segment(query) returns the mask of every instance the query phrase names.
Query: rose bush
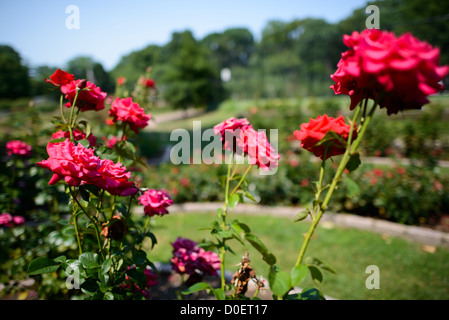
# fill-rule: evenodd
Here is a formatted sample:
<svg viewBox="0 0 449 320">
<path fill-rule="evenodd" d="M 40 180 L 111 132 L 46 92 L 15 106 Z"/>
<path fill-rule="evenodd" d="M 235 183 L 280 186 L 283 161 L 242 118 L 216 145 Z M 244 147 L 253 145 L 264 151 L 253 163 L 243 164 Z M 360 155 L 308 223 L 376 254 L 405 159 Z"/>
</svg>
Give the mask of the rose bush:
<svg viewBox="0 0 449 320">
<path fill-rule="evenodd" d="M 37 162 L 38 166 L 53 172 L 48 185 L 63 185 L 70 196 L 71 217 L 68 226 L 73 227 L 79 256 L 70 256 L 62 255 L 58 257 L 41 256 L 30 263 L 28 269 L 29 275 L 41 275 L 61 269 L 68 275 L 75 268 L 79 277 L 74 279 L 73 286 L 80 286 L 87 298 L 96 299 L 148 299 L 148 288 L 156 283 L 155 276 L 155 267 L 141 248 L 143 240 L 149 238 L 155 246 L 157 241 L 155 236 L 150 230 L 149 218 L 155 214 L 160 215 L 169 213 L 166 208 L 173 203 L 166 191 L 148 190 L 136 184 L 131 173 L 122 162 L 135 166 L 139 161 L 129 135 L 125 138 L 126 125 L 136 134 L 147 125 L 150 118 L 138 104 L 133 102 L 131 97 L 113 100 L 109 113 L 113 118 L 110 124 L 116 136 L 121 136 L 120 140 L 113 145 L 106 146 L 93 135 L 91 127 L 86 120 L 77 121 L 79 112 L 98 111 L 104 108 L 106 94 L 93 84 L 82 79 L 76 80 L 65 71 L 58 70 L 46 81 L 61 89 L 60 117 L 59 122 L 55 121 L 56 129 L 46 147 L 48 158 Z M 148 216 L 144 226 L 133 220 L 131 209 L 132 203 L 138 199 Z M 64 105 L 71 109 L 68 117 L 64 114 L 63 98 L 70 100 Z"/>
</svg>

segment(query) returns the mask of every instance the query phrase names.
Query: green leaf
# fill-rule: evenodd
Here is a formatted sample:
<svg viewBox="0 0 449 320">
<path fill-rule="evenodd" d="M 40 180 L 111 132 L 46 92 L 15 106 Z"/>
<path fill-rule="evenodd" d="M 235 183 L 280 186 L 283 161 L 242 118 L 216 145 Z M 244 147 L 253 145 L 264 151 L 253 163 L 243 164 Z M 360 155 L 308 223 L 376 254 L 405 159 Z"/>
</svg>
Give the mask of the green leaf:
<svg viewBox="0 0 449 320">
<path fill-rule="evenodd" d="M 231 210 L 234 209 L 240 200 L 240 195 L 236 194 L 233 194 L 229 199 L 229 207 Z"/>
<path fill-rule="evenodd" d="M 292 287 L 290 274 L 282 270 L 278 270 L 277 266 L 273 266 L 270 271 L 269 276 L 269 280 L 270 290 L 275 294 L 279 296 L 284 296 Z"/>
<path fill-rule="evenodd" d="M 131 268 L 126 271 L 126 273 L 127 275 L 134 280 L 139 287 L 144 288 L 146 285 L 146 277 L 144 273 L 141 269 L 137 268 Z"/>
<path fill-rule="evenodd" d="M 125 145 L 126 147 L 132 155 L 136 154 L 136 150 L 135 146 L 131 143 L 129 141 L 125 140 Z"/>
<path fill-rule="evenodd" d="M 315 266 L 311 265 L 308 266 L 308 267 L 313 280 L 318 284 L 321 284 L 323 280 L 323 276 L 319 268 Z"/>
<path fill-rule="evenodd" d="M 92 278 L 91 278 L 89 279 L 88 279 L 81 284 L 81 287 L 82 291 L 91 295 L 95 293 L 99 288 L 98 284 L 96 280 Z"/>
<path fill-rule="evenodd" d="M 96 268 L 100 267 L 98 255 L 91 252 L 85 252 L 80 255 L 79 258 L 80 261 L 83 266 L 88 269 Z"/>
<path fill-rule="evenodd" d="M 49 273 L 55 272 L 58 269 L 60 265 L 59 263 L 46 257 L 35 258 L 29 265 L 28 268 L 28 274 L 31 275 L 35 275 Z"/>
<path fill-rule="evenodd" d="M 50 140 L 50 143 L 56 143 L 63 142 L 68 138 L 56 138 L 58 139 L 54 139 Z"/>
<path fill-rule="evenodd" d="M 225 291 L 220 288 L 216 288 L 218 289 L 213 289 L 212 292 L 217 300 L 225 300 L 226 298 Z"/>
<path fill-rule="evenodd" d="M 247 225 L 236 220 L 234 220 L 230 225 L 231 228 L 236 236 L 243 240 L 246 234 L 250 233 L 250 229 Z"/>
<path fill-rule="evenodd" d="M 248 199 L 252 200 L 252 201 L 257 203 L 258 202 L 254 197 L 252 194 L 247 191 L 246 190 L 244 194 Z"/>
<path fill-rule="evenodd" d="M 192 294 L 193 293 L 204 290 L 209 290 L 213 289 L 210 284 L 204 282 L 200 282 L 193 285 L 187 289 L 181 292 L 184 295 Z"/>
<path fill-rule="evenodd" d="M 301 296 L 302 300 L 325 300 L 325 298 L 318 289 L 314 288 L 307 288 L 302 291 Z"/>
<path fill-rule="evenodd" d="M 234 234 L 233 230 L 226 230 L 222 231 L 219 231 L 215 233 L 215 236 L 222 238 L 231 238 Z"/>
<path fill-rule="evenodd" d="M 78 140 L 77 142 L 82 145 L 86 148 L 89 148 L 90 144 L 89 140 L 85 139 L 81 140 Z"/>
<path fill-rule="evenodd" d="M 88 184 L 83 184 L 85 185 L 80 186 L 80 189 L 84 189 L 89 192 L 93 194 L 98 197 L 100 189 L 96 186 Z"/>
<path fill-rule="evenodd" d="M 112 265 L 112 260 L 113 259 L 109 258 L 105 260 L 101 267 L 101 273 L 103 274 L 107 274 L 109 271 Z"/>
<path fill-rule="evenodd" d="M 310 210 L 308 209 L 304 209 L 300 211 L 295 217 L 294 222 L 298 222 L 303 220 L 307 218 L 310 213 Z"/>
<path fill-rule="evenodd" d="M 85 189 L 81 188 L 79 189 L 80 191 L 81 196 L 84 201 L 89 202 L 90 195 L 89 194 Z"/>
<path fill-rule="evenodd" d="M 137 250 L 133 255 L 133 259 L 136 264 L 139 265 L 143 264 L 147 259 L 147 255 L 145 251 L 141 250 Z"/>
<path fill-rule="evenodd" d="M 361 163 L 360 156 L 357 152 L 356 154 L 351 155 L 349 160 L 346 166 L 346 169 L 351 172 L 356 170 L 360 165 Z"/>
<path fill-rule="evenodd" d="M 66 261 L 67 257 L 66 259 L 66 256 L 63 255 L 58 257 L 54 259 L 53 260 L 53 261 L 61 263 Z"/>
<path fill-rule="evenodd" d="M 308 273 L 308 267 L 305 265 L 298 265 L 300 266 L 295 266 L 291 271 L 291 283 L 293 287 L 296 286 L 302 282 L 306 277 Z"/>
<path fill-rule="evenodd" d="M 337 133 L 333 131 L 328 131 L 325 135 L 316 145 L 317 146 L 318 146 L 330 143 L 329 144 L 329 146 L 333 144 L 336 145 L 337 145 L 343 148 L 346 146 L 347 142 Z M 340 143 L 335 143 L 335 141 L 337 141 Z"/>
<path fill-rule="evenodd" d="M 312 265 L 313 265 L 329 272 L 336 274 L 336 272 L 334 268 L 325 262 L 317 258 L 313 257 L 307 257 L 305 261 L 307 264 Z"/>
<path fill-rule="evenodd" d="M 350 197 L 353 197 L 360 194 L 360 189 L 357 183 L 351 179 L 346 176 L 345 179 L 347 189 L 349 198 Z"/>
<path fill-rule="evenodd" d="M 221 218 L 222 217 L 224 212 L 223 208 L 218 208 L 217 211 L 218 218 L 219 216 Z"/>
<path fill-rule="evenodd" d="M 267 248 L 260 239 L 255 236 L 254 234 L 248 233 L 249 234 L 245 234 L 245 238 L 258 252 L 262 254 L 263 260 L 269 264 L 269 265 L 273 265 L 276 263 L 276 259 L 274 255 L 272 253 L 271 254 Z"/>
<path fill-rule="evenodd" d="M 106 292 L 103 299 L 106 300 L 114 300 L 114 295 L 110 292 Z"/>
</svg>

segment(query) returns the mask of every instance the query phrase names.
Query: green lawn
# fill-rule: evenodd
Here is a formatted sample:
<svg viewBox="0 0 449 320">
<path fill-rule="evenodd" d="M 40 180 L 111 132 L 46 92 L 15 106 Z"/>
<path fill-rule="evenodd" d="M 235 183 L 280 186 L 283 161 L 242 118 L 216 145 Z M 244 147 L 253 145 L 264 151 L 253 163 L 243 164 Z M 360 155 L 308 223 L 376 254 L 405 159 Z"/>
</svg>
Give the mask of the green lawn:
<svg viewBox="0 0 449 320">
<path fill-rule="evenodd" d="M 343 229 L 330 226 L 319 227 L 306 255 L 321 259 L 336 269 L 336 274 L 325 272 L 323 282 L 319 287 L 325 295 L 341 299 L 387 299 L 391 300 L 402 299 L 416 299 L 420 300 L 449 299 L 449 250 L 440 247 L 433 253 L 423 251 L 421 245 L 401 239 L 353 229 Z M 290 269 L 295 263 L 303 234 L 308 228 L 308 224 L 304 222 L 294 223 L 291 219 L 282 217 L 238 215 L 230 213 L 228 221 L 235 219 L 248 224 L 253 232 L 258 236 L 277 257 L 278 264 L 281 268 Z M 152 261 L 168 262 L 171 256 L 171 243 L 179 236 L 186 237 L 199 242 L 203 239 L 211 237 L 208 230 L 198 230 L 207 227 L 216 219 L 216 214 L 192 213 L 177 213 L 154 219 L 153 230 L 158 240 L 158 244 L 148 255 Z M 237 255 L 227 254 L 226 268 L 233 272 L 242 255 L 248 250 L 254 268 L 260 276 L 267 276 L 268 267 L 253 249 L 244 247 L 236 241 L 229 243 Z M 365 282 L 369 275 L 365 269 L 371 265 L 378 265 L 380 273 L 380 289 L 366 289 Z M 313 284 L 311 279 L 307 279 L 301 286 L 305 287 Z"/>
</svg>

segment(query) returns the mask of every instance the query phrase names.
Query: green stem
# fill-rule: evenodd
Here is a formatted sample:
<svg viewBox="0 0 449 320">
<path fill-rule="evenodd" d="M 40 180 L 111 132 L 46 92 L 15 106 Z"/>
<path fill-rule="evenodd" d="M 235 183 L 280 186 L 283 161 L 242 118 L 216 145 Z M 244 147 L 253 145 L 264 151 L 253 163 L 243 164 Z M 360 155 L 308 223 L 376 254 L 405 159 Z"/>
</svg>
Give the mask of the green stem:
<svg viewBox="0 0 449 320">
<path fill-rule="evenodd" d="M 302 246 L 299 253 L 295 266 L 299 266 L 301 264 L 308 246 L 311 238 L 322 216 L 327 209 L 329 203 L 333 193 L 349 161 L 350 157 L 356 150 L 364 134 L 376 107 L 377 103 L 375 103 L 371 111 L 362 124 L 362 125 L 355 141 L 351 143 L 354 129 L 354 125 L 360 113 L 362 107 L 361 106 L 357 108 L 355 114 L 351 123 L 351 127 L 350 132 L 348 138 L 348 144 L 345 152 L 342 159 L 324 199 L 320 207 L 320 209 L 315 219 L 313 219 L 312 223 L 307 233 Z"/>
<path fill-rule="evenodd" d="M 225 202 L 223 211 L 221 215 L 222 221 L 222 226 L 223 232 L 226 228 L 226 217 L 229 204 L 229 188 L 231 177 L 231 171 L 233 159 L 233 155 L 231 152 L 230 156 L 230 160 L 228 164 L 228 168 L 227 175 L 225 191 Z M 226 250 L 225 243 L 226 241 L 223 237 L 222 242 L 220 255 L 220 259 L 221 281 L 221 289 L 224 290 L 225 288 L 225 272 L 224 268 L 225 264 L 225 256 Z"/>
<path fill-rule="evenodd" d="M 74 210 L 73 214 L 75 215 L 74 219 L 74 223 L 75 233 L 78 245 L 79 250 L 79 254 L 82 254 L 82 249 L 79 232 L 78 225 L 78 219 L 76 213 L 77 210 Z M 77 203 L 77 205 L 79 205 L 75 195 L 74 195 L 72 190 L 70 186 L 69 185 L 69 190 L 72 200 L 73 201 Z"/>
<path fill-rule="evenodd" d="M 246 177 L 250 171 L 252 167 L 252 165 L 249 165 L 245 172 L 244 173 L 236 187 L 233 189 L 230 195 L 233 195 L 238 189 L 243 182 Z"/>
<path fill-rule="evenodd" d="M 317 191 L 315 195 L 315 203 L 312 214 L 312 218 L 315 219 L 316 216 L 319 211 L 318 208 L 320 208 L 319 201 L 321 194 L 322 191 L 324 190 L 322 186 L 324 177 L 325 168 L 325 164 L 326 160 L 323 160 L 320 167 L 320 174 L 317 189 Z"/>
<path fill-rule="evenodd" d="M 60 98 L 60 110 L 62 119 L 65 124 L 67 122 L 64 116 L 63 107 L 63 95 L 61 95 Z"/>
<path fill-rule="evenodd" d="M 100 238 L 100 234 L 98 228 L 98 222 L 88 214 L 86 210 L 77 199 L 76 195 L 73 194 L 71 188 L 70 191 L 72 197 L 75 201 L 79 207 L 93 224 L 95 230 L 98 247 L 100 253 L 104 261 L 104 256 L 103 256 L 101 243 Z M 78 241 L 79 239 L 78 229 L 77 222 L 77 218 L 75 218 L 75 230 L 77 235 Z M 80 254 L 82 253 L 81 250 L 81 246 L 80 249 Z"/>
<path fill-rule="evenodd" d="M 83 252 L 82 253 L 82 248 L 80 240 L 78 225 L 78 221 L 77 223 L 78 218 L 79 217 L 75 216 L 74 221 L 75 232 L 77 240 L 79 251 L 80 256 Z"/>
</svg>

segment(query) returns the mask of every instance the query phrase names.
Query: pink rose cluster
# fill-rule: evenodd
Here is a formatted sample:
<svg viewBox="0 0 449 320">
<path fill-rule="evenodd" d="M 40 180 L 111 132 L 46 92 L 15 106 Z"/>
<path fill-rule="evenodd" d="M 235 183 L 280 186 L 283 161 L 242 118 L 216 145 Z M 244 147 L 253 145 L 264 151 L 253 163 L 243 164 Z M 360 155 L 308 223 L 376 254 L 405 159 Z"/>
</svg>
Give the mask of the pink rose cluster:
<svg viewBox="0 0 449 320">
<path fill-rule="evenodd" d="M 111 120 L 114 122 L 120 121 L 129 124 L 130 128 L 136 133 L 138 133 L 140 129 L 145 128 L 148 124 L 148 122 L 151 118 L 151 114 L 146 115 L 144 109 L 140 107 L 138 103 L 133 102 L 131 97 L 121 99 L 117 97 L 112 103 L 109 111 L 109 115 L 114 118 Z"/>
<path fill-rule="evenodd" d="M 110 194 L 124 196 L 134 195 L 138 190 L 130 179 L 131 173 L 120 163 L 115 164 L 110 159 L 101 159 L 94 154 L 94 149 L 86 148 L 80 144 L 75 145 L 67 139 L 63 142 L 57 143 L 50 143 L 47 145 L 48 159 L 37 163 L 40 167 L 49 169 L 54 173 L 48 184 L 53 185 L 62 179 L 71 186 L 79 186 L 85 184 L 89 184 L 94 185 L 109 192 Z"/>
<path fill-rule="evenodd" d="M 5 213 L 0 214 L 0 226 L 4 226 L 10 228 L 14 228 L 12 227 L 23 225 L 25 222 L 25 218 L 21 216 L 13 216 L 10 214 L 5 212 Z"/>
<path fill-rule="evenodd" d="M 337 65 L 338 69 L 331 77 L 335 82 L 331 87 L 336 94 L 345 94 L 351 97 L 351 111 L 363 98 L 370 98 L 378 101 L 381 108 L 386 108 L 388 114 L 395 114 L 399 111 L 409 109 L 419 109 L 429 101 L 427 97 L 444 89 L 441 80 L 449 73 L 449 66 L 439 66 L 440 50 L 416 38 L 409 33 L 396 37 L 394 33 L 375 29 L 367 29 L 360 33 L 355 31 L 350 35 L 344 35 L 343 42 L 350 49 L 343 53 L 341 59 Z"/>
<path fill-rule="evenodd" d="M 10 155 L 16 155 L 22 157 L 30 157 L 32 154 L 32 147 L 26 143 L 20 140 L 13 140 L 6 143 L 7 154 Z"/>
<path fill-rule="evenodd" d="M 173 247 L 173 258 L 170 260 L 174 271 L 180 274 L 186 274 L 191 275 L 197 273 L 204 275 L 216 276 L 217 272 L 220 268 L 220 259 L 217 254 L 211 251 L 206 251 L 198 246 L 197 243 L 189 239 L 178 237 L 172 245 Z"/>
<path fill-rule="evenodd" d="M 221 136 L 224 149 L 238 154 L 248 155 L 250 160 L 250 165 L 256 165 L 264 171 L 268 171 L 273 167 L 277 167 L 280 157 L 276 152 L 269 142 L 267 137 L 265 131 L 256 131 L 248 121 L 246 118 L 238 119 L 232 117 L 213 127 L 214 129 L 214 134 Z"/>
<path fill-rule="evenodd" d="M 149 189 L 144 192 L 139 198 L 139 204 L 144 205 L 144 211 L 145 215 L 151 216 L 158 215 L 163 216 L 161 215 L 169 214 L 167 208 L 173 204 L 173 201 L 165 190 L 161 190 Z"/>
</svg>

